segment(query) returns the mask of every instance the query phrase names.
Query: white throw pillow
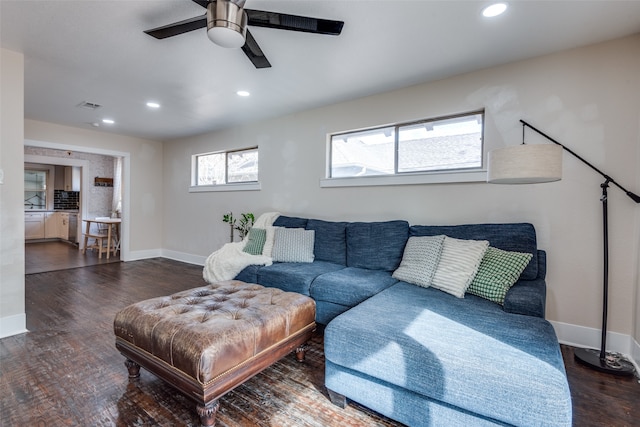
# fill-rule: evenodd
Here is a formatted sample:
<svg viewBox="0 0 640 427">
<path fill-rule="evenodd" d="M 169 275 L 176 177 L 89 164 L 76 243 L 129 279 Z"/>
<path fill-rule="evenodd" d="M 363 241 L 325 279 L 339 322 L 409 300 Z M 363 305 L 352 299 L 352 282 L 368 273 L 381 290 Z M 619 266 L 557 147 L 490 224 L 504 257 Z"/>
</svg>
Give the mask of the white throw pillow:
<svg viewBox="0 0 640 427">
<path fill-rule="evenodd" d="M 314 251 L 315 230 L 307 230 L 300 228 L 292 228 L 276 227 L 274 243 L 272 254 L 273 261 L 280 262 L 294 262 L 309 263 L 314 261 Z"/>
<path fill-rule="evenodd" d="M 440 259 L 445 235 L 439 235 L 437 236 L 413 236 L 408 239 L 400 265 L 393 273 L 391 277 L 413 284 L 424 287 L 429 287 L 431 283 Z"/>
<path fill-rule="evenodd" d="M 462 299 L 477 272 L 483 257 L 489 245 L 489 241 L 467 240 L 456 239 L 446 236 L 443 243 L 443 247 L 439 263 L 432 281 L 432 286 Z"/>
<path fill-rule="evenodd" d="M 265 227 L 266 233 L 266 238 L 265 243 L 263 247 L 262 255 L 269 257 L 271 257 L 273 249 L 275 236 L 275 228 L 277 227 L 271 226 L 267 226 Z"/>
</svg>

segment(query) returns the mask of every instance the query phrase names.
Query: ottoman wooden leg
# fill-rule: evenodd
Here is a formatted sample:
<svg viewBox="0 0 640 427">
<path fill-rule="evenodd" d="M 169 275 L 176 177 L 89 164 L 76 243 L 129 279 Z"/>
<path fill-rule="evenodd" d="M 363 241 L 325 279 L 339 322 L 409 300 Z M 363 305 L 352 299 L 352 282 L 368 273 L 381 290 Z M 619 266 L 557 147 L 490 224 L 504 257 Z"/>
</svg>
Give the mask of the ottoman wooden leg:
<svg viewBox="0 0 640 427">
<path fill-rule="evenodd" d="M 129 374 L 129 378 L 138 378 L 140 375 L 140 365 L 133 361 L 129 359 L 126 359 L 124 363 L 127 368 Z"/>
<path fill-rule="evenodd" d="M 298 362 L 302 362 L 305 360 L 306 352 L 308 345 L 306 344 L 304 344 L 297 348 L 296 349 L 296 358 Z"/>
<path fill-rule="evenodd" d="M 214 426 L 215 422 L 216 415 L 219 407 L 219 401 L 217 400 L 212 401 L 214 402 L 210 402 L 205 405 L 198 404 L 196 409 L 201 421 L 201 425 L 204 427 Z"/>
</svg>

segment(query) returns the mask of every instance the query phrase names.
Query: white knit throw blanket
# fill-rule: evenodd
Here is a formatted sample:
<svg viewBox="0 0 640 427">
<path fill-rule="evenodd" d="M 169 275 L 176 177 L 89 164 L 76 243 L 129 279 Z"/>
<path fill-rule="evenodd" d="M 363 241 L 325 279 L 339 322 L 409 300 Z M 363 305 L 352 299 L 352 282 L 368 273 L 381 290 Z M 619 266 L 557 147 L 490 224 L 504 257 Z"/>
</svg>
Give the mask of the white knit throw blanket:
<svg viewBox="0 0 640 427">
<path fill-rule="evenodd" d="M 203 278 L 209 283 L 213 283 L 233 279 L 245 268 L 250 265 L 272 265 L 272 257 L 260 255 L 252 255 L 243 251 L 247 238 L 239 242 L 228 243 L 218 250 L 214 252 L 207 258 L 203 271 Z M 254 223 L 253 227 L 258 228 L 265 228 L 272 225 L 275 220 L 279 215 L 277 212 L 263 213 Z"/>
</svg>

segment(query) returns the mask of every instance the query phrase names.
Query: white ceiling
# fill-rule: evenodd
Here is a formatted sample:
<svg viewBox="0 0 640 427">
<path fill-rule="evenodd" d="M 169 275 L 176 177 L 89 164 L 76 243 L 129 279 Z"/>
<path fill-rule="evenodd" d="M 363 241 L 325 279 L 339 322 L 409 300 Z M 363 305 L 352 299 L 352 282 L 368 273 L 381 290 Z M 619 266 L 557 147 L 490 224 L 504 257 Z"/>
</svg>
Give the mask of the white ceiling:
<svg viewBox="0 0 640 427">
<path fill-rule="evenodd" d="M 178 138 L 321 106 L 501 64 L 640 32 L 640 1 L 555 1 L 511 0 L 506 14 L 492 20 L 482 18 L 480 12 L 491 1 L 307 0 L 247 0 L 246 8 L 272 11 L 346 21 L 342 34 L 337 37 L 249 27 L 273 67 L 257 71 L 241 50 L 227 50 L 210 43 L 204 29 L 158 41 L 142 31 L 205 13 L 203 8 L 189 0 L 0 0 L 0 38 L 2 47 L 25 54 L 25 118 L 159 140 Z M 77 107 L 83 100 L 103 105 L 95 111 Z M 117 123 L 96 128 L 90 124 L 110 117 Z M 144 105 L 150 99 L 163 104 L 159 110 L 151 110 Z M 239 98 L 235 92 L 240 89 L 251 91 L 250 98 Z"/>
</svg>

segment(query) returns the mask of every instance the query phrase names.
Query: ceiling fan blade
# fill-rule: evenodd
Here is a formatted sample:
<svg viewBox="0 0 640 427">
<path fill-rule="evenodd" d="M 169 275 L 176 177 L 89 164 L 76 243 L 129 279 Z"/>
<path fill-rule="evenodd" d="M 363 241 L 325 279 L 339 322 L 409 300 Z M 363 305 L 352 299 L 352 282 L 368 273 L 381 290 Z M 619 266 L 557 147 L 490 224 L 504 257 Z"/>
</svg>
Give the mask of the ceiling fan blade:
<svg viewBox="0 0 640 427">
<path fill-rule="evenodd" d="M 191 0 L 194 2 L 198 4 L 204 8 L 206 9 L 209 2 L 209 0 Z"/>
<path fill-rule="evenodd" d="M 248 17 L 248 24 L 256 26 L 277 29 L 305 32 L 329 35 L 339 35 L 344 25 L 344 21 L 337 21 L 301 16 L 265 11 L 244 9 Z"/>
<path fill-rule="evenodd" d="M 188 19 L 171 24 L 144 31 L 146 33 L 158 39 L 162 39 L 178 35 L 198 29 L 202 28 L 206 28 L 207 24 L 206 14 L 204 15 Z"/>
<path fill-rule="evenodd" d="M 266 68 L 270 68 L 271 65 L 264 54 L 254 38 L 248 29 L 246 32 L 245 43 L 242 48 L 242 49 L 251 62 L 252 62 L 257 69 Z"/>
</svg>

